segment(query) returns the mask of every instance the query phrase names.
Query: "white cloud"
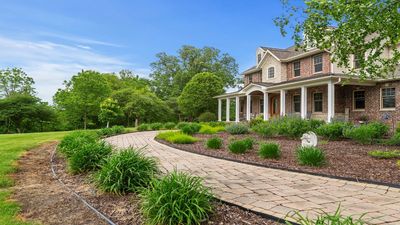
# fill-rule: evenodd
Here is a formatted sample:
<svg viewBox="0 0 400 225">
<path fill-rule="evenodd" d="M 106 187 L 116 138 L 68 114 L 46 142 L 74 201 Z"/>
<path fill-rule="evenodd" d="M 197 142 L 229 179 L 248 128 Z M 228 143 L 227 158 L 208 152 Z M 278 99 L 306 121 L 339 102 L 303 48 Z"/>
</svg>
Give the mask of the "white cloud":
<svg viewBox="0 0 400 225">
<path fill-rule="evenodd" d="M 93 45 L 99 45 L 111 47 L 124 47 L 121 45 L 117 44 L 103 41 L 95 40 L 87 38 L 74 36 L 72 35 L 68 35 L 56 33 L 46 32 L 39 32 L 38 34 L 42 36 L 49 37 L 57 38 L 70 41 L 75 42 L 82 44 Z"/>
<path fill-rule="evenodd" d="M 36 83 L 35 86 L 39 97 L 46 101 L 51 102 L 52 97 L 58 88 L 61 88 L 64 80 L 70 79 L 71 76 L 82 70 L 90 69 L 105 72 L 117 72 L 122 69 L 129 68 L 133 65 L 118 58 L 94 52 L 89 46 L 84 46 L 68 45 L 45 41 L 34 41 L 18 40 L 0 36 L 0 68 L 11 67 L 21 67 L 29 76 L 33 77 Z M 147 75 L 149 71 L 146 69 L 140 69 L 135 72 L 141 75 Z"/>
</svg>

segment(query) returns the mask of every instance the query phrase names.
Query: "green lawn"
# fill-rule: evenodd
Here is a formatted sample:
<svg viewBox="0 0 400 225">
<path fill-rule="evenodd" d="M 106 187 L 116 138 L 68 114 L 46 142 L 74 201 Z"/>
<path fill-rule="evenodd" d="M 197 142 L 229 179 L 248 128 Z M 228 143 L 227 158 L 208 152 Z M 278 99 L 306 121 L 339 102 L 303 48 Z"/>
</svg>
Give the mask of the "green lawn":
<svg viewBox="0 0 400 225">
<path fill-rule="evenodd" d="M 18 204 L 7 200 L 11 193 L 10 188 L 13 184 L 13 182 L 7 175 L 15 170 L 13 164 L 21 155 L 25 151 L 32 148 L 38 146 L 43 143 L 56 140 L 60 140 L 67 132 L 45 132 L 43 133 L 37 133 L 15 134 L 8 134 L 0 135 L 0 225 L 14 225 L 27 224 L 16 219 L 15 215 L 16 216 L 19 210 Z"/>
</svg>

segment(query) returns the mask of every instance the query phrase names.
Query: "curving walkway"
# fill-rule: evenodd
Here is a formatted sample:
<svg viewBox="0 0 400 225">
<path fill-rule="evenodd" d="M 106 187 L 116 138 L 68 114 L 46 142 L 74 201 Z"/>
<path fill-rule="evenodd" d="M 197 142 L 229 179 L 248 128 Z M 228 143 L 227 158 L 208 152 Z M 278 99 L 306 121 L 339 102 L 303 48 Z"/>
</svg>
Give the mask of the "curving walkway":
<svg viewBox="0 0 400 225">
<path fill-rule="evenodd" d="M 345 215 L 359 215 L 367 213 L 364 219 L 368 219 L 371 224 L 400 224 L 400 189 L 379 185 L 354 182 L 274 169 L 264 168 L 213 158 L 183 151 L 159 143 L 153 139 L 158 132 L 151 131 L 125 134 L 108 138 L 105 140 L 118 147 L 131 147 L 144 148 L 146 154 L 156 157 L 165 172 L 176 168 L 204 178 L 207 186 L 211 187 L 218 198 L 252 210 L 280 218 L 284 218 L 289 211 L 299 210 L 312 216 L 320 209 L 326 212 L 334 212 L 340 203 Z"/>
</svg>

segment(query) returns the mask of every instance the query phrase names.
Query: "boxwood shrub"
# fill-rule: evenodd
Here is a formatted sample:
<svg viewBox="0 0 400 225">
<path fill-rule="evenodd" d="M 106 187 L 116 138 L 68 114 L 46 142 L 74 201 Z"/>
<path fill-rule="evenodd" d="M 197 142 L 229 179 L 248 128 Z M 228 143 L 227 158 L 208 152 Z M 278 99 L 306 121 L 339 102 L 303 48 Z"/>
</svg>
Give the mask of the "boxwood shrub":
<svg viewBox="0 0 400 225">
<path fill-rule="evenodd" d="M 240 123 L 234 123 L 227 125 L 226 128 L 225 128 L 228 133 L 235 135 L 241 134 L 245 134 L 248 133 L 249 129 L 247 125 Z"/>
<path fill-rule="evenodd" d="M 303 165 L 318 167 L 324 165 L 325 163 L 325 153 L 320 149 L 316 147 L 299 147 L 296 152 L 297 158 L 300 164 Z"/>
<path fill-rule="evenodd" d="M 222 139 L 217 137 L 215 137 L 208 139 L 206 142 L 206 147 L 210 149 L 220 149 L 222 147 L 223 141 Z"/>
<path fill-rule="evenodd" d="M 258 154 L 260 158 L 267 158 L 276 159 L 280 157 L 281 153 L 279 144 L 275 143 L 262 143 L 264 144 L 260 144 L 260 146 Z"/>
</svg>

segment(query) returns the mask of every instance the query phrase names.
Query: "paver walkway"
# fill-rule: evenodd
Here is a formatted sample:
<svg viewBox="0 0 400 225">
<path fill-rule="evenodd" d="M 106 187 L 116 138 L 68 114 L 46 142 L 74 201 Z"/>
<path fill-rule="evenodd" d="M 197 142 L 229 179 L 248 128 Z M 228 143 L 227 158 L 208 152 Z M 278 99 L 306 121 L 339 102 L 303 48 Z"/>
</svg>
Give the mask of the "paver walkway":
<svg viewBox="0 0 400 225">
<path fill-rule="evenodd" d="M 359 215 L 366 213 L 365 219 L 371 219 L 370 224 L 400 224 L 400 189 L 386 186 L 354 182 L 274 169 L 260 167 L 213 158 L 183 151 L 158 143 L 153 139 L 157 133 L 152 131 L 127 134 L 111 137 L 105 140 L 114 145 L 120 147 L 144 147 L 146 154 L 156 157 L 165 171 L 170 171 L 176 169 L 189 172 L 205 179 L 205 184 L 211 187 L 218 198 L 253 210 L 281 218 L 284 218 L 287 213 L 296 209 L 313 216 L 320 208 L 326 212 L 334 212 L 340 203 L 345 215 Z"/>
</svg>

